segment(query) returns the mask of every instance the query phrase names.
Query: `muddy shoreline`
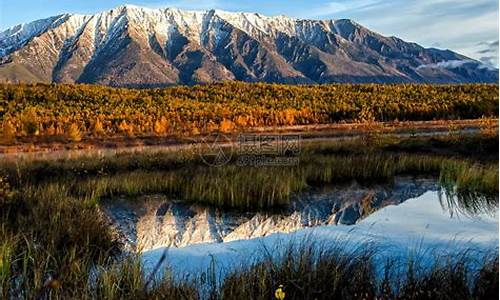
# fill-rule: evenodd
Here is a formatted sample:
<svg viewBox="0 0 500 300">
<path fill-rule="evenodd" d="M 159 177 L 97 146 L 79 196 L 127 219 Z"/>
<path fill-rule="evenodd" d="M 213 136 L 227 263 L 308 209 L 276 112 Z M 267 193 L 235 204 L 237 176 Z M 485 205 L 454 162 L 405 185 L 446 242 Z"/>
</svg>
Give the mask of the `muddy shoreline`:
<svg viewBox="0 0 500 300">
<path fill-rule="evenodd" d="M 223 146 L 228 146 L 236 142 L 239 134 L 262 134 L 299 135 L 303 142 L 339 141 L 372 136 L 376 138 L 380 135 L 395 137 L 436 137 L 454 135 L 473 135 L 485 130 L 481 120 L 457 120 L 453 121 L 428 121 L 406 122 L 395 122 L 364 124 L 336 124 L 272 127 L 255 128 L 249 131 L 238 133 L 227 133 L 223 134 L 233 142 L 219 143 Z M 164 137 L 150 136 L 148 137 L 112 137 L 95 139 L 91 138 L 85 139 L 78 143 L 71 143 L 46 141 L 42 138 L 21 138 L 15 145 L 0 145 L 0 157 L 4 158 L 15 157 L 59 158 L 65 154 L 69 157 L 74 157 L 84 154 L 112 154 L 126 152 L 149 151 L 177 151 L 190 148 L 206 141 L 211 141 L 209 136 L 184 137 L 168 136 Z M 498 130 L 498 118 L 490 126 L 497 126 L 486 130 Z"/>
</svg>

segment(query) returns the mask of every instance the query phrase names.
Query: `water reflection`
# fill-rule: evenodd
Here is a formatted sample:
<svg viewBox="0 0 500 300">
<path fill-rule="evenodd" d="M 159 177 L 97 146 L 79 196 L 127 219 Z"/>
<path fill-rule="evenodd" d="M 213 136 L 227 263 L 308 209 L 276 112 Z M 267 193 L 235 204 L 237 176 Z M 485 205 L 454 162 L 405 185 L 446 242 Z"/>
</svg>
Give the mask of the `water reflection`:
<svg viewBox="0 0 500 300">
<path fill-rule="evenodd" d="M 430 219 L 435 215 L 448 214 L 448 218 L 463 216 L 476 216 L 480 214 L 495 215 L 498 210 L 498 198 L 469 194 L 455 194 L 439 185 L 435 179 L 417 178 L 399 178 L 389 185 L 374 185 L 367 187 L 354 183 L 345 186 L 327 187 L 300 194 L 293 198 L 288 210 L 278 213 L 259 212 L 261 213 L 223 211 L 196 205 L 189 205 L 179 201 L 172 200 L 160 195 L 148 196 L 132 201 L 114 199 L 105 203 L 103 208 L 127 247 L 144 250 L 162 247 L 182 247 L 192 244 L 233 241 L 266 236 L 279 232 L 294 232 L 304 228 L 332 225 L 352 225 L 362 222 L 377 211 L 385 207 L 402 204 L 409 199 L 415 199 L 430 191 L 434 194 L 433 205 L 425 204 L 428 209 L 419 209 L 419 213 L 423 215 L 421 220 Z M 420 203 L 424 205 L 423 200 L 416 199 Z M 399 216 L 389 216 L 394 220 Z"/>
<path fill-rule="evenodd" d="M 482 214 L 494 216 L 498 209 L 498 196 L 484 195 L 473 192 L 457 192 L 455 186 L 445 186 L 441 185 L 438 192 L 439 200 L 443 209 L 449 212 L 451 216 L 458 215 L 470 216 L 471 217 Z"/>
</svg>

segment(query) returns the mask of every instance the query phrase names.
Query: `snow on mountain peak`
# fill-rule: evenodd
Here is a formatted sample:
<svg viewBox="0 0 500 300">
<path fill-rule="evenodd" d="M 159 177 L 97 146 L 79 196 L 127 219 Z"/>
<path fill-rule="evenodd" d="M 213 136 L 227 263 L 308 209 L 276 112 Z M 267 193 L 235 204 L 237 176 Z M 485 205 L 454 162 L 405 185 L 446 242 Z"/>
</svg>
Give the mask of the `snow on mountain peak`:
<svg viewBox="0 0 500 300">
<path fill-rule="evenodd" d="M 75 33 L 82 29 L 77 26 L 84 26 L 88 20 L 94 19 L 94 22 L 89 22 L 94 26 L 96 47 L 102 42 L 106 36 L 110 37 L 119 30 L 116 26 L 126 26 L 130 22 L 141 28 L 149 35 L 160 34 L 167 37 L 174 29 L 193 38 L 200 38 L 203 30 L 208 28 L 207 23 L 214 17 L 228 23 L 254 37 L 269 35 L 273 36 L 280 32 L 290 35 L 294 35 L 299 31 L 303 30 L 301 21 L 284 16 L 268 17 L 258 13 L 238 12 L 230 12 L 216 9 L 204 11 L 186 10 L 171 7 L 167 8 L 148 8 L 129 4 L 125 4 L 109 10 L 91 15 L 66 14 L 35 21 L 30 23 L 17 25 L 0 33 L 0 56 L 4 56 L 22 47 L 25 43 L 48 30 L 57 28 L 70 19 L 74 23 L 69 26 Z M 75 22 L 76 18 L 80 21 Z"/>
<path fill-rule="evenodd" d="M 58 26 L 69 18 L 70 14 L 65 14 L 38 20 L 28 23 L 22 23 L 9 28 L 2 32 L 0 32 L 0 57 L 4 56 L 14 49 L 14 50 L 21 47 L 28 41 L 35 36 L 40 34 L 48 29 L 52 27 L 53 28 Z"/>
<path fill-rule="evenodd" d="M 128 4 L 90 15 L 66 14 L 15 26 L 0 33 L 0 71 L 4 68 L 3 78 L 16 81 L 18 74 L 12 73 L 10 66 L 20 65 L 26 79 L 47 82 L 98 82 L 117 85 L 164 85 L 178 83 L 212 82 L 225 80 L 262 81 L 291 83 L 362 82 L 399 82 L 416 81 L 444 82 L 495 81 L 498 73 L 472 67 L 470 63 L 463 64 L 463 68 L 472 71 L 470 75 L 445 67 L 462 63 L 466 57 L 450 52 L 428 49 L 398 39 L 388 38 L 373 32 L 350 20 L 306 20 L 290 18 L 282 15 L 271 17 L 257 13 L 241 12 L 231 12 L 215 9 L 203 11 L 185 10 L 170 7 L 160 8 L 147 8 Z M 400 66 L 415 66 L 411 71 L 404 71 Z M 130 59 L 136 59 L 136 64 L 129 64 Z"/>
</svg>

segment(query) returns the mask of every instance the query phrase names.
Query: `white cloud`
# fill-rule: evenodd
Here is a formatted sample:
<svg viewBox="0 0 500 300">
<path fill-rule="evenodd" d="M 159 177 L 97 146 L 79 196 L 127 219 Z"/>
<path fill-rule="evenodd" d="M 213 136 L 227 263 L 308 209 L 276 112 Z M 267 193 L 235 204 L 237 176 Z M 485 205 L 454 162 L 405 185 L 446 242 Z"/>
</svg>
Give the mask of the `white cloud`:
<svg viewBox="0 0 500 300">
<path fill-rule="evenodd" d="M 471 64 L 475 66 L 476 68 L 481 69 L 492 69 L 491 65 L 480 62 L 479 63 L 473 60 L 466 59 L 464 60 L 455 60 L 441 61 L 437 63 L 421 65 L 416 68 L 419 69 L 429 68 L 434 69 L 451 69 L 458 68 L 466 64 Z"/>
<path fill-rule="evenodd" d="M 478 43 L 498 40 L 498 2 L 494 0 L 408 0 L 393 0 L 385 1 L 369 0 L 365 1 L 359 0 L 350 1 L 338 0 L 315 6 L 303 15 L 312 18 L 351 18 L 371 29 L 388 36 L 397 36 L 405 40 L 416 42 L 427 47 L 434 47 L 447 48 L 478 60 L 487 58 L 491 61 L 495 61 L 498 67 L 498 47 L 494 52 L 487 55 L 479 52 L 485 48 L 478 47 Z"/>
<path fill-rule="evenodd" d="M 430 68 L 437 69 L 442 68 L 446 68 L 450 69 L 457 68 L 463 65 L 472 62 L 469 60 L 451 60 L 447 61 L 443 61 L 433 64 L 420 65 L 417 69 Z"/>
</svg>

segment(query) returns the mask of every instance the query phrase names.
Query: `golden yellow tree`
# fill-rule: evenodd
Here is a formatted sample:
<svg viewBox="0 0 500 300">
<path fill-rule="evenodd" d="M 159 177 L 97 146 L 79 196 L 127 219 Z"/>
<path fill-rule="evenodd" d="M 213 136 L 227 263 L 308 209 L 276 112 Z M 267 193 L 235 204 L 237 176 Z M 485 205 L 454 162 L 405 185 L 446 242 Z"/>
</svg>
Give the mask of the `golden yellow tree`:
<svg viewBox="0 0 500 300">
<path fill-rule="evenodd" d="M 70 141 L 75 142 L 79 142 L 82 140 L 82 136 L 81 132 L 79 128 L 75 123 L 71 123 L 67 130 L 67 136 Z"/>
<path fill-rule="evenodd" d="M 6 144 L 10 144 L 14 142 L 15 140 L 16 134 L 16 130 L 15 128 L 10 121 L 5 121 L 2 127 L 2 129 L 0 137 L 0 141 Z"/>
<path fill-rule="evenodd" d="M 95 136 L 95 137 L 104 135 L 105 131 L 103 125 L 103 124 L 99 118 L 95 121 L 95 122 L 92 129 L 92 135 Z"/>
<path fill-rule="evenodd" d="M 37 135 L 39 134 L 39 130 L 38 117 L 36 112 L 34 108 L 30 108 L 22 114 L 21 119 L 23 130 L 26 135 Z"/>
<path fill-rule="evenodd" d="M 162 135 L 168 132 L 168 122 L 167 120 L 163 115 L 160 119 L 155 121 L 154 126 L 154 132 L 158 135 Z"/>
<path fill-rule="evenodd" d="M 56 129 L 53 123 L 51 125 L 47 127 L 44 134 L 51 136 L 56 134 Z"/>
<path fill-rule="evenodd" d="M 219 129 L 221 132 L 228 133 L 234 130 L 235 126 L 235 125 L 232 121 L 225 119 L 224 118 L 220 124 Z"/>
<path fill-rule="evenodd" d="M 129 125 L 125 120 L 122 120 L 118 127 L 121 133 L 122 132 L 126 134 L 126 135 L 131 137 L 134 136 L 134 129 L 133 125 Z"/>
</svg>

